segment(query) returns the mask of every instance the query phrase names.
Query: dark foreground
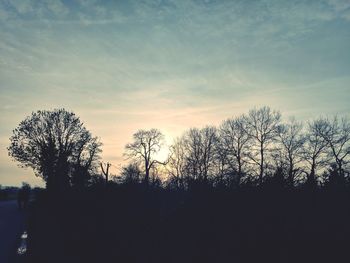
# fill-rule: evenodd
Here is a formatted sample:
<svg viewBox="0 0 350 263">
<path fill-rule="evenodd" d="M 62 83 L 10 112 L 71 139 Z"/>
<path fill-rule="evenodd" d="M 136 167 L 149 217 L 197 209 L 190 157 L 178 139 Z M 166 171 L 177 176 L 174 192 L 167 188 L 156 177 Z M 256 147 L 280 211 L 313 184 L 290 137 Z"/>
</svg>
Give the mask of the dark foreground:
<svg viewBox="0 0 350 263">
<path fill-rule="evenodd" d="M 110 185 L 108 189 L 101 187 L 78 192 L 74 191 L 64 193 L 58 198 L 53 198 L 46 193 L 42 193 L 33 207 L 30 221 L 28 251 L 29 262 L 208 262 L 349 262 L 350 226 L 350 195 L 348 190 L 300 190 L 248 188 L 232 191 L 207 187 L 196 187 L 188 191 L 174 191 L 157 188 L 145 188 L 139 185 L 131 186 Z"/>
<path fill-rule="evenodd" d="M 20 259 L 16 256 L 16 250 L 19 243 L 20 235 L 24 229 L 24 212 L 19 210 L 17 205 L 17 201 L 13 200 L 11 201 L 0 201 L 0 263 L 6 263 L 19 262 Z"/>
</svg>

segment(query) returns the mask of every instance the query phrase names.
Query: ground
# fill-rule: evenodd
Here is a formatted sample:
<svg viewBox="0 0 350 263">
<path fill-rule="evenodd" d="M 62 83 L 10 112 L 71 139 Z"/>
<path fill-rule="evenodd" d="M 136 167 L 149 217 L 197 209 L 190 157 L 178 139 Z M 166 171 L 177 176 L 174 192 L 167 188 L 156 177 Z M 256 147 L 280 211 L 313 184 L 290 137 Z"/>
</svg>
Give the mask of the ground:
<svg viewBox="0 0 350 263">
<path fill-rule="evenodd" d="M 10 201 L 0 201 L 0 263 L 7 263 L 18 262 L 18 258 L 16 258 L 16 250 L 19 243 L 21 233 L 24 231 L 24 212 L 19 211 L 16 200 L 12 200 Z"/>
</svg>

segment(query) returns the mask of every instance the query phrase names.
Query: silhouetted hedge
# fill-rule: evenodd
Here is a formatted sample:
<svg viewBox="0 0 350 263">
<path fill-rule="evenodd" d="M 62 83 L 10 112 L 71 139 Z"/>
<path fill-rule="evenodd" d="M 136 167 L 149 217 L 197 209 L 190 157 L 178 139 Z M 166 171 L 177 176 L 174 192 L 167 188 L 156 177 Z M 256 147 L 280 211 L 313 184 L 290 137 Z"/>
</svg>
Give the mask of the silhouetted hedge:
<svg viewBox="0 0 350 263">
<path fill-rule="evenodd" d="M 350 192 L 348 188 L 287 188 L 275 183 L 270 182 L 258 187 L 241 186 L 235 189 L 216 187 L 201 183 L 194 183 L 189 190 L 164 189 L 159 187 L 146 187 L 141 184 L 120 185 L 111 183 L 107 187 L 100 185 L 78 191 L 66 191 L 58 197 L 47 192 L 41 192 L 31 210 L 29 224 L 28 258 L 30 262 L 215 262 L 344 262 L 340 260 L 349 258 L 347 250 L 350 239 Z"/>
</svg>

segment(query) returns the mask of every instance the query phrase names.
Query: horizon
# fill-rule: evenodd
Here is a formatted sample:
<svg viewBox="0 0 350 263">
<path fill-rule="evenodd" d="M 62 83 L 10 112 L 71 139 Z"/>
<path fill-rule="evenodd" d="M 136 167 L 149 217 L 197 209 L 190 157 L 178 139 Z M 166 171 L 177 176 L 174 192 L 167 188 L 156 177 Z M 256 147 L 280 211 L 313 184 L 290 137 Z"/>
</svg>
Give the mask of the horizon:
<svg viewBox="0 0 350 263">
<path fill-rule="evenodd" d="M 122 3 L 85 1 L 47 1 L 9 2 L 0 0 L 0 64 L 1 88 L 0 103 L 2 113 L 0 119 L 0 185 L 17 186 L 23 182 L 43 186 L 43 180 L 34 176 L 33 170 L 20 168 L 8 156 L 9 137 L 20 122 L 33 111 L 65 108 L 74 112 L 93 135 L 100 137 L 103 144 L 102 160 L 117 166 L 123 164 L 124 146 L 132 140 L 132 134 L 139 129 L 157 128 L 165 135 L 168 143 L 189 128 L 220 124 L 225 119 L 245 113 L 252 108 L 266 105 L 281 112 L 284 120 L 292 116 L 303 122 L 324 115 L 349 115 L 350 81 L 350 2 L 338 0 L 293 2 L 257 1 L 246 3 L 237 0 L 218 3 L 214 1 L 168 1 L 150 2 L 126 1 Z"/>
</svg>

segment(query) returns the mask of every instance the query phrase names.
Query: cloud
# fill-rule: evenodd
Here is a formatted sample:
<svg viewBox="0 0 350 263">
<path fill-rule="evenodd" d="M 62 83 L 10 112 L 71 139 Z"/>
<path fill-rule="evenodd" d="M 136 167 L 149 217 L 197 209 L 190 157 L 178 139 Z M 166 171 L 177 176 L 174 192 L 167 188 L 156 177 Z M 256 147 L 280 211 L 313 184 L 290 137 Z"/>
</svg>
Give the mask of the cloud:
<svg viewBox="0 0 350 263">
<path fill-rule="evenodd" d="M 14 0 L 9 3 L 15 8 L 15 10 L 20 14 L 24 14 L 33 12 L 34 10 L 33 6 L 34 2 L 32 1 L 25 0 L 25 1 L 18 0 Z"/>
<path fill-rule="evenodd" d="M 33 110 L 63 107 L 74 111 L 94 134 L 100 136 L 105 145 L 103 157 L 118 163 L 121 159 L 123 148 L 136 129 L 156 127 L 160 128 L 169 136 L 177 136 L 190 126 L 201 126 L 207 124 L 218 124 L 222 119 L 240 114 L 252 107 L 267 104 L 289 115 L 296 115 L 301 118 L 309 118 L 323 111 L 347 113 L 349 109 L 348 79 L 350 66 L 349 47 L 349 8 L 346 2 L 320 1 L 117 1 L 0 1 L 0 29 L 0 102 L 2 113 L 0 117 L 0 143 L 6 141 L 13 128 Z M 1 151 L 0 162 L 17 176 L 21 172 L 10 166 L 6 151 Z"/>
<path fill-rule="evenodd" d="M 345 10 L 345 11 L 341 13 L 341 17 L 346 20 L 349 21 L 350 21 L 350 9 L 349 9 Z"/>
<path fill-rule="evenodd" d="M 328 0 L 328 3 L 335 11 L 340 12 L 350 8 L 350 2 L 347 0 Z"/>
</svg>

